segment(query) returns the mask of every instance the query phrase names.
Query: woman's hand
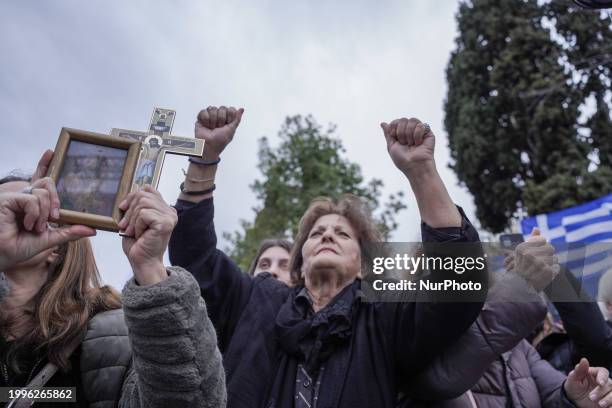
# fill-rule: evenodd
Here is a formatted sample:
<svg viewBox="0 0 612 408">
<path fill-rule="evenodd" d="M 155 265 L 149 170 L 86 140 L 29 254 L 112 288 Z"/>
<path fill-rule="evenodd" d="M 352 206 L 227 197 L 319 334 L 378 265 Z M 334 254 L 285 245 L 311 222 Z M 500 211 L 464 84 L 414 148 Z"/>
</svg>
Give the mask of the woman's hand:
<svg viewBox="0 0 612 408">
<path fill-rule="evenodd" d="M 46 176 L 54 155 L 54 151 L 49 149 L 44 152 L 39 161 L 31 180 L 32 194 L 38 197 L 40 202 L 44 206 L 43 210 L 43 214 L 46 213 L 46 206 L 50 208 L 50 218 L 57 219 L 59 218 L 60 205 L 60 200 L 56 189 L 55 182 L 50 178 Z M 41 223 L 36 227 L 41 228 L 46 224 L 47 220 L 41 220 Z M 43 230 L 40 228 L 39 232 Z"/>
<path fill-rule="evenodd" d="M 557 258 L 554 254 L 554 248 L 540 233 L 539 229 L 535 228 L 525 242 L 518 245 L 515 250 L 508 255 L 504 261 L 506 270 L 515 272 L 521 276 L 539 292 L 548 286 L 558 274 L 560 270 L 559 262 Z"/>
<path fill-rule="evenodd" d="M 612 379 L 609 378 L 609 373 L 607 369 L 602 367 L 589 367 L 589 361 L 583 357 L 577 366 L 569 374 L 564 384 L 564 389 L 567 396 L 578 408 L 593 408 L 612 407 Z"/>
<path fill-rule="evenodd" d="M 433 228 L 452 227 L 460 227 L 462 223 L 462 218 L 449 195 L 440 176 L 437 172 L 434 160 L 435 137 L 429 126 L 414 118 L 408 119 L 403 118 L 394 120 L 389 123 L 383 122 L 381 126 L 383 130 L 388 152 L 395 166 L 406 175 L 414 193 L 422 220 Z"/>
<path fill-rule="evenodd" d="M 147 185 L 142 190 L 129 194 L 118 207 L 126 212 L 119 225 L 124 234 L 123 249 L 132 267 L 135 279 L 141 285 L 151 285 L 166 279 L 168 276 L 163 261 L 163 256 L 166 249 L 172 232 L 178 220 L 176 210 L 172 207 L 165 203 L 159 192 Z"/>
<path fill-rule="evenodd" d="M 41 179 L 33 185 L 31 194 L 10 192 L 0 194 L 0 270 L 4 270 L 45 250 L 72 240 L 95 235 L 96 231 L 88 227 L 78 225 L 59 228 L 48 228 L 47 220 L 56 218 L 53 213 L 55 208 L 53 203 L 59 202 L 53 181 L 49 179 Z"/>
<path fill-rule="evenodd" d="M 430 170 L 434 163 L 434 159 L 435 137 L 428 125 L 415 118 L 402 118 L 394 120 L 388 124 L 384 122 L 381 124 L 387 143 L 387 150 L 397 168 L 408 176 L 411 173 L 418 172 L 422 170 Z"/>
</svg>

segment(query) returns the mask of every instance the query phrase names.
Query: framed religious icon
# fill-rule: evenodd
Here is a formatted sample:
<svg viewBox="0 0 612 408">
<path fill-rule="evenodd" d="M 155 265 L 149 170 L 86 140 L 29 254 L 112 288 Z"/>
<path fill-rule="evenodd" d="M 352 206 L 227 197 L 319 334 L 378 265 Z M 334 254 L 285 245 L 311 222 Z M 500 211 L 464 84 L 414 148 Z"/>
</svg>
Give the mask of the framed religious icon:
<svg viewBox="0 0 612 408">
<path fill-rule="evenodd" d="M 85 225 L 98 229 L 110 231 L 119 231 L 118 223 L 123 215 L 118 205 L 130 191 L 133 178 L 141 148 L 141 143 L 97 133 L 67 128 L 62 128 L 52 161 L 47 175 L 55 181 L 60 201 L 60 222 L 64 223 Z"/>
</svg>

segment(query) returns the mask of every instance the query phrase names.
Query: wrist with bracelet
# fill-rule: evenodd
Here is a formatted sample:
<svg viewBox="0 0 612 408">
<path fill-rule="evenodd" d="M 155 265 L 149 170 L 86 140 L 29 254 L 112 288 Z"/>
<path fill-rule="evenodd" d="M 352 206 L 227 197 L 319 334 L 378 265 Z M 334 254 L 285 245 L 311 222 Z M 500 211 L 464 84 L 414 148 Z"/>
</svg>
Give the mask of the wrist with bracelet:
<svg viewBox="0 0 612 408">
<path fill-rule="evenodd" d="M 192 183 L 203 183 L 210 182 L 215 180 L 215 177 L 208 178 L 202 179 L 197 178 L 189 176 L 188 172 L 183 169 L 182 170 L 182 171 L 185 177 L 185 181 L 186 180 Z"/>
<path fill-rule="evenodd" d="M 194 165 L 197 167 L 193 168 L 196 174 L 203 176 L 202 178 L 194 177 L 188 174 L 188 172 L 183 169 L 182 170 L 185 177 L 185 181 L 181 183 L 180 188 L 181 193 L 188 196 L 200 196 L 210 194 L 215 190 L 216 186 L 214 183 L 215 178 L 216 166 L 220 161 L 220 156 L 213 154 L 214 159 L 205 159 L 202 157 L 189 157 L 188 159 L 189 163 Z M 203 188 L 200 186 L 191 186 L 194 184 L 203 184 L 208 188 Z M 186 182 L 190 187 L 185 186 Z M 195 168 L 199 168 L 197 172 Z"/>
<path fill-rule="evenodd" d="M 216 165 L 221 161 L 220 157 L 214 160 L 206 160 L 202 158 L 196 157 L 189 157 L 188 160 L 191 163 L 199 165 L 208 166 Z"/>
<path fill-rule="evenodd" d="M 181 183 L 180 188 L 181 193 L 188 195 L 205 195 L 211 193 L 215 190 L 216 186 L 214 183 L 210 188 L 202 190 L 186 190 L 184 184 L 186 183 L 182 182 L 184 183 Z"/>
</svg>

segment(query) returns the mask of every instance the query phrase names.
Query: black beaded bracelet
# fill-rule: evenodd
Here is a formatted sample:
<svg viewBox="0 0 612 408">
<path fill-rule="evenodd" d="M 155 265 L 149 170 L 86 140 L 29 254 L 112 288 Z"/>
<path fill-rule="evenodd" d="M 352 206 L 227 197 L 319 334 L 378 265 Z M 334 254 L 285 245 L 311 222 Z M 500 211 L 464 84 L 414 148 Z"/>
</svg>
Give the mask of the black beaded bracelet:
<svg viewBox="0 0 612 408">
<path fill-rule="evenodd" d="M 214 183 L 211 188 L 209 188 L 205 190 L 193 191 L 186 191 L 184 188 L 184 183 L 185 182 L 181 183 L 180 188 L 181 193 L 188 195 L 203 195 L 211 193 L 215 190 L 216 186 Z"/>
<path fill-rule="evenodd" d="M 191 164 L 192 163 L 200 165 L 217 165 L 220 161 L 221 159 L 219 158 L 215 160 L 209 161 L 199 158 L 193 157 L 189 157 L 188 160 Z"/>
</svg>

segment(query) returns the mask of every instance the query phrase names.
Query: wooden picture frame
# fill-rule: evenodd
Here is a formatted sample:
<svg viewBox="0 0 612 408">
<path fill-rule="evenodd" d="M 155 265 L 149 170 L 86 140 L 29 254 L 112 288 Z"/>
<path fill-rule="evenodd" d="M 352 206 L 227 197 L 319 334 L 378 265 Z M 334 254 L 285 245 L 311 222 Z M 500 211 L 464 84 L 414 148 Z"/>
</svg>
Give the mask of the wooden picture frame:
<svg viewBox="0 0 612 408">
<path fill-rule="evenodd" d="M 59 223 L 84 225 L 103 230 L 117 232 L 119 228 L 118 224 L 124 213 L 117 207 L 130 191 L 134 174 L 141 148 L 141 143 L 129 140 L 112 137 L 108 135 L 68 128 L 62 128 L 52 161 L 46 175 L 53 179 L 56 185 L 61 203 Z"/>
</svg>

